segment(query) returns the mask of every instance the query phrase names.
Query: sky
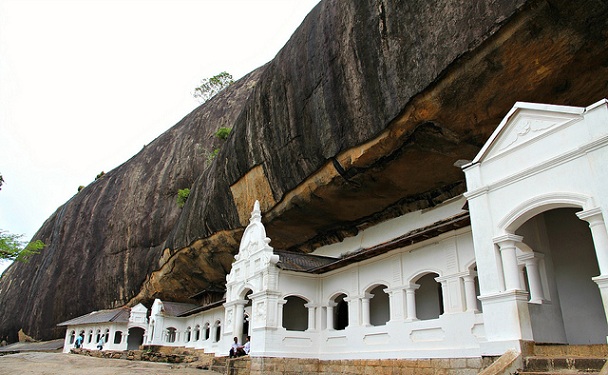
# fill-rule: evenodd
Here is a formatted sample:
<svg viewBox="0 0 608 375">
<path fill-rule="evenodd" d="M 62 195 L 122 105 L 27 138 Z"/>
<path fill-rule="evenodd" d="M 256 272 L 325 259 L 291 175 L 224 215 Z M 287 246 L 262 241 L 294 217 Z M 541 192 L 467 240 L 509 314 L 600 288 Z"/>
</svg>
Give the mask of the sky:
<svg viewBox="0 0 608 375">
<path fill-rule="evenodd" d="M 79 186 L 90 184 L 101 171 L 108 172 L 123 163 L 197 107 L 200 103 L 191 95 L 201 80 L 227 70 L 236 80 L 272 59 L 319 0 L 38 0 L 0 0 L 0 173 L 5 179 L 0 191 L 0 230 L 21 235 L 27 242 L 56 209 L 76 194 Z M 0 273 L 9 265 L 5 262 L 0 262 Z"/>
</svg>

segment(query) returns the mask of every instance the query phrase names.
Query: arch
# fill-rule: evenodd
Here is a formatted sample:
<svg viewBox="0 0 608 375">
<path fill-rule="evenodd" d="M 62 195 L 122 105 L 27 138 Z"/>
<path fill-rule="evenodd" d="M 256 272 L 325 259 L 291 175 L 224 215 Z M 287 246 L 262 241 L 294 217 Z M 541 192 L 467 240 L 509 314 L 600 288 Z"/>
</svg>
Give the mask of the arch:
<svg viewBox="0 0 608 375">
<path fill-rule="evenodd" d="M 194 341 L 197 341 L 197 343 L 200 339 L 200 325 L 198 324 L 197 323 L 194 329 Z"/>
<path fill-rule="evenodd" d="M 104 337 L 104 341 L 105 343 L 109 343 L 110 334 L 110 330 L 111 329 L 107 328 L 106 327 Z"/>
<path fill-rule="evenodd" d="M 518 227 L 511 225 L 510 229 L 526 243 L 518 242 L 517 247 L 522 251 L 518 256 L 520 284 L 529 291 L 531 300 L 528 305 L 532 335 L 536 343 L 592 344 L 605 343 L 608 330 L 601 293 L 593 278 L 600 273 L 596 247 L 588 222 L 581 220 L 577 214 L 582 206 L 561 203 L 556 204 L 538 205 L 540 209 L 528 211 L 511 222 L 518 223 L 532 212 L 540 212 L 525 221 Z"/>
<path fill-rule="evenodd" d="M 211 327 L 209 322 L 205 322 L 204 326 L 203 324 L 203 328 L 204 336 L 203 334 L 204 340 L 208 340 L 210 337 L 210 335 Z"/>
<path fill-rule="evenodd" d="M 437 319 L 444 312 L 443 303 L 443 296 L 441 284 L 435 280 L 441 275 L 435 272 L 425 272 L 427 273 L 417 275 L 415 281 L 419 286 L 415 293 L 416 303 L 416 314 L 418 319 L 423 320 Z"/>
<path fill-rule="evenodd" d="M 127 350 L 138 350 L 144 342 L 145 329 L 138 327 L 133 327 L 128 329 L 127 346 Z"/>
<path fill-rule="evenodd" d="M 254 293 L 254 287 L 249 284 L 245 284 L 240 288 L 236 294 L 239 297 L 237 298 L 242 300 L 246 298 L 246 296 L 247 296 Z"/>
<path fill-rule="evenodd" d="M 430 268 L 426 268 L 426 269 L 418 271 L 419 272 L 414 273 L 412 277 L 409 278 L 411 284 L 412 283 L 417 283 L 419 279 L 425 276 L 425 275 L 434 273 L 435 274 L 439 277 L 443 276 L 441 270 L 437 269 Z"/>
<path fill-rule="evenodd" d="M 376 284 L 375 286 L 368 288 L 367 293 L 372 296 L 369 301 L 369 312 L 370 324 L 373 326 L 381 326 L 386 324 L 390 318 L 390 300 L 389 296 L 384 290 L 388 287 L 384 284 Z"/>
<path fill-rule="evenodd" d="M 174 343 L 176 340 L 176 333 L 177 331 L 175 327 L 168 327 L 166 330 L 166 342 L 170 343 Z"/>
<path fill-rule="evenodd" d="M 349 324 L 348 303 L 347 301 L 348 297 L 346 293 L 341 292 L 333 295 L 330 301 L 336 304 L 333 308 L 333 329 L 338 330 L 344 330 Z"/>
<path fill-rule="evenodd" d="M 284 301 L 285 300 L 290 297 L 296 297 L 301 299 L 305 301 L 305 303 L 310 303 L 311 301 L 310 299 L 305 296 L 300 294 L 293 293 L 291 294 L 285 294 L 283 297 Z"/>
<path fill-rule="evenodd" d="M 88 335 L 88 343 L 91 343 L 92 341 L 92 340 L 94 333 L 93 329 L 90 329 Z"/>
<path fill-rule="evenodd" d="M 219 342 L 221 338 L 221 322 L 222 321 L 218 320 L 214 323 L 213 331 L 214 330 L 213 342 Z"/>
<path fill-rule="evenodd" d="M 122 331 L 117 330 L 114 334 L 113 344 L 120 344 L 122 340 L 122 335 L 123 335 Z"/>
<path fill-rule="evenodd" d="M 185 342 L 190 342 L 192 338 L 192 330 L 191 326 L 188 326 L 186 330 L 186 333 L 184 339 Z"/>
<path fill-rule="evenodd" d="M 522 225 L 531 218 L 543 212 L 558 208 L 580 208 L 584 210 L 594 208 L 593 199 L 588 196 L 580 194 L 564 192 L 557 192 L 540 195 L 527 200 L 521 203 L 499 220 L 498 225 L 499 231 L 498 235 L 513 233 Z"/>
<path fill-rule="evenodd" d="M 76 335 L 76 331 L 75 330 L 71 330 L 69 334 L 69 343 L 70 345 L 74 344 Z"/>
<path fill-rule="evenodd" d="M 309 301 L 298 295 L 290 295 L 285 297 L 285 303 L 283 306 L 283 328 L 292 331 L 305 331 L 308 327 L 308 308 L 305 306 Z"/>
</svg>

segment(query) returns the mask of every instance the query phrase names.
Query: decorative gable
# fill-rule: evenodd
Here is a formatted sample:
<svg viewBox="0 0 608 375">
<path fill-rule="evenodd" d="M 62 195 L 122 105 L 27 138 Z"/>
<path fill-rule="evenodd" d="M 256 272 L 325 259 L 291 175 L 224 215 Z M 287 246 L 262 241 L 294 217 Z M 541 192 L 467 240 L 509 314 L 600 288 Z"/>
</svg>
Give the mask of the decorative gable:
<svg viewBox="0 0 608 375">
<path fill-rule="evenodd" d="M 147 324 L 147 313 L 148 311 L 146 307 L 140 303 L 135 306 L 131 308 L 130 312 L 129 323 L 143 324 Z"/>
<path fill-rule="evenodd" d="M 570 125 L 581 120 L 584 112 L 585 108 L 517 102 L 500 124 L 483 147 L 474 160 L 473 164 L 481 161 L 485 161 L 493 159 L 509 153 L 528 144 L 532 143 L 562 128 Z"/>
</svg>

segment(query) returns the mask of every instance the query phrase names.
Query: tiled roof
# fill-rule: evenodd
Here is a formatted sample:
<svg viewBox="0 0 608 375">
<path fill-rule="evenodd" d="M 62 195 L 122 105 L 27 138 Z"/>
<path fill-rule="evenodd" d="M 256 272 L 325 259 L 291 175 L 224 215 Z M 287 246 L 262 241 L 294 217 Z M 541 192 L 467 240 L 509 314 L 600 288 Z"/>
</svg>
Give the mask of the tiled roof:
<svg viewBox="0 0 608 375">
<path fill-rule="evenodd" d="M 279 261 L 277 265 L 280 269 L 286 270 L 303 272 L 307 272 L 320 267 L 326 266 L 339 260 L 340 259 L 328 257 L 312 255 L 308 254 L 274 250 L 274 254 L 279 255 Z"/>
<path fill-rule="evenodd" d="M 167 302 L 163 301 L 163 312 L 165 316 L 175 316 L 175 317 L 179 316 L 183 313 L 191 310 L 199 306 L 193 304 L 173 302 Z"/>
<path fill-rule="evenodd" d="M 204 311 L 223 305 L 226 301 L 225 297 L 224 299 L 205 305 L 201 306 L 197 306 L 194 308 L 183 312 L 177 317 L 184 317 L 192 315 L 199 312 Z"/>
<path fill-rule="evenodd" d="M 434 223 L 428 226 L 411 231 L 399 237 L 377 245 L 367 248 L 363 248 L 349 254 L 345 254 L 339 258 L 332 258 L 307 254 L 274 250 L 275 254 L 279 255 L 279 263 L 276 265 L 283 270 L 320 274 L 344 267 L 348 265 L 378 256 L 392 250 L 412 245 L 438 236 L 447 232 L 468 226 L 470 226 L 470 217 L 468 212 L 461 212 L 461 213 Z"/>
<path fill-rule="evenodd" d="M 129 322 L 130 312 L 130 308 L 126 307 L 122 307 L 117 309 L 96 311 L 90 313 L 58 324 L 58 326 L 79 325 L 114 322 L 125 323 Z"/>
</svg>

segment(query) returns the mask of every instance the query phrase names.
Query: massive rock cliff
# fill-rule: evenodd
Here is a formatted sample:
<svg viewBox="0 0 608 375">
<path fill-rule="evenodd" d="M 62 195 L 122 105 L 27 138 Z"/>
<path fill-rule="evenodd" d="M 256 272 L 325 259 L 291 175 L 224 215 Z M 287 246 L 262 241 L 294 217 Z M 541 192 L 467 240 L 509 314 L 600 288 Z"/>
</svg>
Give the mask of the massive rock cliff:
<svg viewBox="0 0 608 375">
<path fill-rule="evenodd" d="M 585 106 L 606 96 L 608 87 L 608 5 L 602 0 L 565 1 L 533 0 L 360 1 L 324 0 L 308 16 L 274 60 L 248 75 L 190 114 L 128 161 L 85 188 L 56 211 L 35 235 L 49 246 L 29 263 L 12 265 L 0 281 L 0 334 L 14 337 L 20 328 L 42 340 L 63 334 L 54 324 L 94 310 L 162 298 L 183 302 L 205 287 L 223 285 L 254 200 L 259 199 L 273 248 L 307 252 L 322 244 L 335 242 L 369 225 L 409 211 L 432 206 L 465 191 L 463 173 L 453 165 L 458 160 L 472 158 L 516 100 Z M 191 187 L 191 194 L 183 209 L 174 204 L 178 188 Z M 225 143 L 214 136 L 218 127 L 234 128 Z M 207 157 L 216 147 L 221 149 L 214 159 Z"/>
</svg>

